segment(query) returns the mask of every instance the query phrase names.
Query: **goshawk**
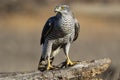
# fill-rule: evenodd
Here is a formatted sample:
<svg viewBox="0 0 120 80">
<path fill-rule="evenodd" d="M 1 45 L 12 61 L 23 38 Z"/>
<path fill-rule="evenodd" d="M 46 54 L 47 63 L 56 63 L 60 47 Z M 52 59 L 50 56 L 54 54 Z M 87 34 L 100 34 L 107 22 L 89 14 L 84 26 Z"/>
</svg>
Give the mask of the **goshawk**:
<svg viewBox="0 0 120 80">
<path fill-rule="evenodd" d="M 54 10 L 57 14 L 54 16 L 49 18 L 44 27 L 42 32 L 41 39 L 41 44 L 43 48 L 42 49 L 41 60 L 40 58 L 39 67 L 42 61 L 47 61 L 47 65 L 46 69 L 48 70 L 54 67 L 51 66 L 53 65 L 51 65 L 54 58 L 56 54 L 58 54 L 61 49 L 63 49 L 64 52 L 66 57 L 66 65 L 73 65 L 73 62 L 70 60 L 69 55 L 68 55 L 71 44 L 78 38 L 78 36 L 80 28 L 79 24 L 76 18 L 74 17 L 72 12 L 69 6 L 67 5 L 60 5 L 56 6 Z"/>
</svg>

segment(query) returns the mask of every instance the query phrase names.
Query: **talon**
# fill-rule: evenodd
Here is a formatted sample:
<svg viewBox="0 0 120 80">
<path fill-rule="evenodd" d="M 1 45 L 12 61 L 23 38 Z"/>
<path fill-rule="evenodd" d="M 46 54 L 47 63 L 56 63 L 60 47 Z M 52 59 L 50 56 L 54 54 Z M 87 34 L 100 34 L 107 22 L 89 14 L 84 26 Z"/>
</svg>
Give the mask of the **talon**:
<svg viewBox="0 0 120 80">
<path fill-rule="evenodd" d="M 76 64 L 78 63 L 76 62 L 72 62 L 69 58 L 68 56 L 67 61 L 67 66 L 72 66 Z"/>
<path fill-rule="evenodd" d="M 67 62 L 67 65 L 71 66 L 75 64 L 71 61 L 69 59 Z"/>
<path fill-rule="evenodd" d="M 75 63 L 69 60 L 68 62 L 67 60 L 67 66 L 71 66 L 75 65 Z"/>
<path fill-rule="evenodd" d="M 51 63 L 49 59 L 48 60 L 47 70 L 50 70 L 54 68 L 51 64 Z"/>
<path fill-rule="evenodd" d="M 77 61 L 72 62 L 75 64 L 73 65 L 80 63 Z"/>
<path fill-rule="evenodd" d="M 47 68 L 47 70 L 50 70 L 54 68 L 52 65 L 48 65 Z"/>
</svg>

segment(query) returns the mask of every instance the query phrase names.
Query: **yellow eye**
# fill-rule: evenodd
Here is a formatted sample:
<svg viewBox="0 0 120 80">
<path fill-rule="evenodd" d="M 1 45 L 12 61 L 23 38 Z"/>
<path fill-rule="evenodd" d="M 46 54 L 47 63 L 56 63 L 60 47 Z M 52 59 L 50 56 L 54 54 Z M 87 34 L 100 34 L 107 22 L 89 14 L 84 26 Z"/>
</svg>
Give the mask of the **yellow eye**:
<svg viewBox="0 0 120 80">
<path fill-rule="evenodd" d="M 61 9 L 64 10 L 66 8 L 62 6 Z"/>
</svg>

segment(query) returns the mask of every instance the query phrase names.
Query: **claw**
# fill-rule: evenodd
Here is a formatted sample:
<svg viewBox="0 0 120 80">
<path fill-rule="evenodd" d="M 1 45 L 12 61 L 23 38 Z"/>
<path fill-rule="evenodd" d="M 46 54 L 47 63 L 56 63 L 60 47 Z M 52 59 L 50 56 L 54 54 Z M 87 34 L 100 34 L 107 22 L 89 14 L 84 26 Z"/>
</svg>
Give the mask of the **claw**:
<svg viewBox="0 0 120 80">
<path fill-rule="evenodd" d="M 54 68 L 51 64 L 51 62 L 52 61 L 48 60 L 47 70 L 50 70 Z"/>
<path fill-rule="evenodd" d="M 74 65 L 78 63 L 76 62 L 72 62 L 68 56 L 67 59 L 66 65 L 69 66 L 73 66 Z"/>
<path fill-rule="evenodd" d="M 47 68 L 47 70 L 50 70 L 54 68 L 52 65 L 48 65 Z"/>
<path fill-rule="evenodd" d="M 67 61 L 67 65 L 72 66 L 74 64 L 69 58 Z"/>
</svg>

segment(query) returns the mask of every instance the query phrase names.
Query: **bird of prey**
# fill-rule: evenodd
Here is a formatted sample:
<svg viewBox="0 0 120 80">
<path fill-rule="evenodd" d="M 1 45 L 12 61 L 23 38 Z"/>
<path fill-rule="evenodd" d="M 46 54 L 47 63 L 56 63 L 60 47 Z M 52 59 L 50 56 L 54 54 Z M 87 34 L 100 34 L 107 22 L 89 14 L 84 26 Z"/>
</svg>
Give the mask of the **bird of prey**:
<svg viewBox="0 0 120 80">
<path fill-rule="evenodd" d="M 43 29 L 41 37 L 41 44 L 43 48 L 42 47 L 42 52 L 41 57 L 38 68 L 39 68 L 41 62 L 46 60 L 47 61 L 47 65 L 46 69 L 48 70 L 54 67 L 52 65 L 52 60 L 53 60 L 56 54 L 58 54 L 61 49 L 63 49 L 64 52 L 66 57 L 66 65 L 73 65 L 74 63 L 70 60 L 69 55 L 69 50 L 71 45 L 78 37 L 79 32 L 80 28 L 80 26 L 77 20 L 74 16 L 69 6 L 67 5 L 60 5 L 56 6 L 54 10 L 56 13 L 56 15 L 49 18 L 46 23 Z"/>
</svg>

